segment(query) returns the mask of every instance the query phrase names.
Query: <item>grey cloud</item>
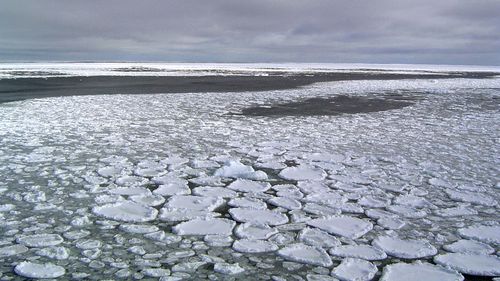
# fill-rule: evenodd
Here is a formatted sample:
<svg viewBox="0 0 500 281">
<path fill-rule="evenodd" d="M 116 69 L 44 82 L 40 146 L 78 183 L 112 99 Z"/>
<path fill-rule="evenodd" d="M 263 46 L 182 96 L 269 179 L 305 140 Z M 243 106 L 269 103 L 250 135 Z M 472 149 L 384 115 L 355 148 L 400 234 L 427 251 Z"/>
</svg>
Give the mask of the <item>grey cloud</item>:
<svg viewBox="0 0 500 281">
<path fill-rule="evenodd" d="M 500 9 L 500 1 L 494 0 L 470 1 L 462 0 L 416 1 L 408 0 L 352 1 L 320 0 L 252 0 L 246 1 L 224 0 L 188 0 L 176 1 L 146 0 L 142 1 L 122 0 L 110 0 L 106 1 L 90 0 L 61 1 L 53 0 L 18 0 L 14 1 L 0 1 L 0 60 L 125 60 L 247 62 L 349 62 L 477 64 L 500 65 L 500 20 L 497 14 Z"/>
</svg>

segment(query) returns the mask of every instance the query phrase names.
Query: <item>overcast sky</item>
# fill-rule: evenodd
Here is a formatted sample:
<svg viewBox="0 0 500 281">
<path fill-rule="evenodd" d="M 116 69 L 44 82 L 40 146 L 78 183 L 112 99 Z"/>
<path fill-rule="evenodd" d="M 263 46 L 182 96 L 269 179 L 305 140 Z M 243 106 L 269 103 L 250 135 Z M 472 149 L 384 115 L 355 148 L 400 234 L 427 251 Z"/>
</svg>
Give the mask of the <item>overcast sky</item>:
<svg viewBox="0 0 500 281">
<path fill-rule="evenodd" d="M 25 61 L 50 60 L 106 60 L 196 62 L 340 62 L 461 64 L 500 65 L 500 0 L 319 0 L 110 0 L 106 1 L 94 0 L 0 0 L 0 61 L 21 60 Z"/>
</svg>

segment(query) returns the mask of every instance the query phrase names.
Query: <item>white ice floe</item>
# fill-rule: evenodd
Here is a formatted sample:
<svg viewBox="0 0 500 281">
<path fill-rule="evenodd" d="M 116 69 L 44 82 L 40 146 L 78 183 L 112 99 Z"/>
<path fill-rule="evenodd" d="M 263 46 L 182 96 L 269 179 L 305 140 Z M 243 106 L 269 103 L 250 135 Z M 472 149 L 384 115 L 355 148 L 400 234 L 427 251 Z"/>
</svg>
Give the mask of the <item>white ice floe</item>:
<svg viewBox="0 0 500 281">
<path fill-rule="evenodd" d="M 233 239 L 231 236 L 219 235 L 206 235 L 205 237 L 204 235 L 204 240 L 207 244 L 208 245 L 212 247 L 227 247 L 231 246 L 234 240 Z"/>
<path fill-rule="evenodd" d="M 116 177 L 122 174 L 123 168 L 118 166 L 107 166 L 105 167 L 99 168 L 97 171 L 98 174 L 103 177 Z"/>
<path fill-rule="evenodd" d="M 410 206 L 400 205 L 391 205 L 385 208 L 387 209 L 387 210 L 401 216 L 408 218 L 415 218 L 413 219 L 419 218 L 423 218 L 427 216 L 427 212 L 421 209 L 418 209 Z"/>
<path fill-rule="evenodd" d="M 486 276 L 500 276 L 500 258 L 496 256 L 490 255 L 473 254 L 457 253 L 450 253 L 435 256 L 433 261 L 438 264 L 452 268 L 462 273 L 471 275 Z"/>
<path fill-rule="evenodd" d="M 145 276 L 157 278 L 168 276 L 170 275 L 170 271 L 169 269 L 159 268 L 145 268 L 141 270 L 141 273 L 145 275 Z"/>
<path fill-rule="evenodd" d="M 358 204 L 365 207 L 376 208 L 381 208 L 385 207 L 389 205 L 391 201 L 388 198 L 380 196 L 367 195 L 358 200 Z"/>
<path fill-rule="evenodd" d="M 209 218 L 219 216 L 220 214 L 204 210 L 196 210 L 180 208 L 174 208 L 164 207 L 160 210 L 159 219 L 165 221 L 174 222 L 190 220 L 197 218 Z"/>
<path fill-rule="evenodd" d="M 56 234 L 36 234 L 32 235 L 27 235 L 18 237 L 16 240 L 17 243 L 24 245 L 28 247 L 45 247 L 54 246 L 59 244 L 63 242 L 64 240 L 60 235 Z"/>
<path fill-rule="evenodd" d="M 464 228 L 458 230 L 458 232 L 462 237 L 466 238 L 473 239 L 488 243 L 492 243 L 500 245 L 500 225 L 489 226 L 483 225 L 485 226 L 477 225 L 476 226 L 472 226 Z"/>
<path fill-rule="evenodd" d="M 434 210 L 434 213 L 439 216 L 444 217 L 468 216 L 477 215 L 478 213 L 477 211 L 473 209 L 470 205 L 460 205 L 460 206 L 448 208 L 445 208 Z"/>
<path fill-rule="evenodd" d="M 228 185 L 229 189 L 241 192 L 263 192 L 269 189 L 271 186 L 269 183 L 265 182 L 254 181 L 245 179 L 238 179 Z"/>
<path fill-rule="evenodd" d="M 94 207 L 92 210 L 94 214 L 110 219 L 127 222 L 144 222 L 153 220 L 157 217 L 158 211 L 155 209 L 135 202 L 129 201 L 120 201 L 120 202 L 98 206 Z"/>
<path fill-rule="evenodd" d="M 124 186 L 138 186 L 146 184 L 148 181 L 148 180 L 142 177 L 136 176 L 130 176 L 126 175 L 128 176 L 123 176 L 116 179 L 115 182 L 117 185 Z"/>
<path fill-rule="evenodd" d="M 129 233 L 136 234 L 144 234 L 154 232 L 159 230 L 159 228 L 157 226 L 153 225 L 148 225 L 130 224 L 120 224 L 119 228 L 124 231 Z"/>
<path fill-rule="evenodd" d="M 451 199 L 463 202 L 472 203 L 487 206 L 493 206 L 497 205 L 497 201 L 493 197 L 486 194 L 475 192 L 466 191 L 462 190 L 446 189 L 446 192 Z"/>
<path fill-rule="evenodd" d="M 232 190 L 222 187 L 202 186 L 193 189 L 192 192 L 194 195 L 208 197 L 213 197 L 232 198 L 237 197 L 238 193 Z"/>
<path fill-rule="evenodd" d="M 279 256 L 292 261 L 314 265 L 326 267 L 330 267 L 333 263 L 329 255 L 321 248 L 314 247 L 303 244 L 293 244 L 281 249 L 277 252 Z"/>
<path fill-rule="evenodd" d="M 241 240 L 237 240 L 233 243 L 232 248 L 236 251 L 244 253 L 257 253 L 272 252 L 278 250 L 278 245 L 272 242 L 263 240 L 245 239 L 239 239 Z"/>
<path fill-rule="evenodd" d="M 173 232 L 179 235 L 230 235 L 236 223 L 232 220 L 216 218 L 209 218 L 207 219 L 195 219 L 185 222 L 179 224 L 173 227 Z"/>
<path fill-rule="evenodd" d="M 227 263 L 215 263 L 214 266 L 214 271 L 219 273 L 224 274 L 230 275 L 237 274 L 241 273 L 245 271 L 245 269 L 241 267 L 238 263 L 231 264 Z"/>
<path fill-rule="evenodd" d="M 388 254 L 395 257 L 407 259 L 415 259 L 430 256 L 437 254 L 437 249 L 428 242 L 429 241 L 412 239 L 404 240 L 396 237 L 384 236 L 380 236 L 372 241 L 372 245 L 377 247 L 381 249 Z"/>
<path fill-rule="evenodd" d="M 377 224 L 381 226 L 386 229 L 394 230 L 402 228 L 406 224 L 405 221 L 402 220 L 398 218 L 388 217 L 383 217 L 377 220 Z"/>
<path fill-rule="evenodd" d="M 291 210 L 296 210 L 301 209 L 302 205 L 298 200 L 292 198 L 282 197 L 274 197 L 266 201 L 272 205 L 286 209 Z"/>
<path fill-rule="evenodd" d="M 239 225 L 235 228 L 234 234 L 239 238 L 246 239 L 267 239 L 278 232 L 275 228 L 271 228 L 270 226 L 263 224 L 248 223 L 244 223 Z"/>
<path fill-rule="evenodd" d="M 336 208 L 315 203 L 306 203 L 303 208 L 302 210 L 308 213 L 314 214 L 320 216 L 331 216 L 340 215 L 341 213 L 341 209 L 337 207 L 338 208 Z"/>
<path fill-rule="evenodd" d="M 144 187 L 138 186 L 135 186 L 131 187 L 120 187 L 113 189 L 109 190 L 109 193 L 113 194 L 122 195 L 129 195 L 127 196 L 136 195 L 146 195 L 151 194 L 151 191 L 148 189 Z"/>
<path fill-rule="evenodd" d="M 268 177 L 266 173 L 262 171 L 256 171 L 250 166 L 245 165 L 238 161 L 230 161 L 222 167 L 218 169 L 214 172 L 214 176 L 221 177 L 225 177 L 245 179 L 254 180 L 266 180 Z"/>
<path fill-rule="evenodd" d="M 265 209 L 238 208 L 230 208 L 229 212 L 233 218 L 237 221 L 242 222 L 246 222 L 258 224 L 277 225 L 284 224 L 288 222 L 288 217 L 283 214 L 278 212 Z"/>
<path fill-rule="evenodd" d="M 37 255 L 60 260 L 68 259 L 70 255 L 70 250 L 65 247 L 46 247 L 48 248 L 43 248 L 37 251 L 36 252 Z"/>
<path fill-rule="evenodd" d="M 21 276 L 29 278 L 44 278 L 42 279 L 51 278 L 57 278 L 65 274 L 65 270 L 63 267 L 50 263 L 43 264 L 39 263 L 31 262 L 25 262 L 27 261 L 17 264 L 14 269 L 15 273 Z"/>
<path fill-rule="evenodd" d="M 301 165 L 294 167 L 288 167 L 282 170 L 279 174 L 280 177 L 284 179 L 298 181 L 316 181 L 324 179 L 327 175 L 325 171 L 321 168 L 317 168 L 307 165 Z"/>
<path fill-rule="evenodd" d="M 267 204 L 263 201 L 259 199 L 255 198 L 243 197 L 241 198 L 235 198 L 231 199 L 228 203 L 229 206 L 234 207 L 244 208 L 259 209 L 267 209 Z"/>
<path fill-rule="evenodd" d="M 409 206 L 416 208 L 423 208 L 428 207 L 433 205 L 426 200 L 426 199 L 419 196 L 411 195 L 401 195 L 397 197 L 396 197 L 393 202 L 395 204 Z"/>
<path fill-rule="evenodd" d="M 102 246 L 102 242 L 98 240 L 89 239 L 85 240 L 78 240 L 75 246 L 80 249 L 85 250 L 96 249 L 101 247 Z"/>
<path fill-rule="evenodd" d="M 362 236 L 372 229 L 373 225 L 369 221 L 353 217 L 347 216 L 333 216 L 328 218 L 322 218 L 316 219 L 306 222 L 309 225 L 318 228 L 327 232 L 333 234 L 346 237 L 352 239 L 356 239 Z"/>
<path fill-rule="evenodd" d="M 153 194 L 164 196 L 183 195 L 187 195 L 191 193 L 191 191 L 186 180 L 185 182 L 181 182 L 167 183 L 159 185 L 157 189 L 153 190 Z"/>
<path fill-rule="evenodd" d="M 1 247 L 0 250 L 0 257 L 5 257 L 12 256 L 24 253 L 28 251 L 29 250 L 26 246 L 17 244 L 13 245 L 12 245 Z"/>
<path fill-rule="evenodd" d="M 483 254 L 493 254 L 495 251 L 495 249 L 489 245 L 484 243 L 473 240 L 467 240 L 463 239 L 455 242 L 451 244 L 445 245 L 442 247 L 446 250 L 452 252 L 460 253 Z"/>
<path fill-rule="evenodd" d="M 305 244 L 312 246 L 326 248 L 334 247 L 340 245 L 341 243 L 338 238 L 329 234 L 324 231 L 314 228 L 304 228 L 299 234 L 298 239 Z"/>
<path fill-rule="evenodd" d="M 141 194 L 139 195 L 134 195 L 129 197 L 132 201 L 148 206 L 157 206 L 161 205 L 165 202 L 165 198 L 163 196 L 154 194 Z"/>
<path fill-rule="evenodd" d="M 224 199 L 216 197 L 206 197 L 187 195 L 177 195 L 171 197 L 165 205 L 165 207 L 171 208 L 184 209 L 199 211 L 212 211 L 224 204 Z"/>
<path fill-rule="evenodd" d="M 345 258 L 341 263 L 341 264 L 333 269 L 331 274 L 340 280 L 347 281 L 368 281 L 373 279 L 378 270 L 376 266 L 370 262 L 365 260 L 354 258 Z"/>
<path fill-rule="evenodd" d="M 366 245 L 341 245 L 333 248 L 328 251 L 332 255 L 342 257 L 357 258 L 367 260 L 382 260 L 387 258 L 387 254 L 380 249 L 372 246 Z"/>
<path fill-rule="evenodd" d="M 398 263 L 385 266 L 380 281 L 398 281 L 402 280 L 409 281 L 463 281 L 464 277 L 459 273 L 453 270 L 438 266 L 426 263 L 416 262 L 411 264 L 407 263 Z"/>
</svg>

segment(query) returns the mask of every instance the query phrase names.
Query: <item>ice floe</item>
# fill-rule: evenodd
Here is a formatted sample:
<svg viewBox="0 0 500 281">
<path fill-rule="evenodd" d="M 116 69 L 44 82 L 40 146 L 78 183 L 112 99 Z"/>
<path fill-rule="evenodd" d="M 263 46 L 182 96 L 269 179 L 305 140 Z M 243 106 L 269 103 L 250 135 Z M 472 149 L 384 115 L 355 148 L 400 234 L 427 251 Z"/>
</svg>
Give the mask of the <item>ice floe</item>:
<svg viewBox="0 0 500 281">
<path fill-rule="evenodd" d="M 314 228 L 305 228 L 299 233 L 298 237 L 300 241 L 308 245 L 317 247 L 328 248 L 337 246 L 341 244 L 341 243 L 337 237 L 331 235 L 324 231 Z"/>
<path fill-rule="evenodd" d="M 330 267 L 333 263 L 326 251 L 321 248 L 310 246 L 303 244 L 293 244 L 281 249 L 277 252 L 279 256 L 292 261 L 314 265 L 326 267 Z"/>
<path fill-rule="evenodd" d="M 295 167 L 288 167 L 282 170 L 278 175 L 283 178 L 288 180 L 301 181 L 315 181 L 324 179 L 327 175 L 323 169 L 317 168 L 307 165 L 302 165 Z"/>
<path fill-rule="evenodd" d="M 239 252 L 248 253 L 257 253 L 272 252 L 278 250 L 278 245 L 272 242 L 263 240 L 245 239 L 239 239 L 241 240 L 236 240 L 233 244 L 232 248 L 235 250 Z"/>
<path fill-rule="evenodd" d="M 36 234 L 32 235 L 27 235 L 18 237 L 16 241 L 20 244 L 30 247 L 43 247 L 54 246 L 62 243 L 64 240 L 60 235 L 56 234 Z"/>
<path fill-rule="evenodd" d="M 416 262 L 411 264 L 407 263 L 398 263 L 385 266 L 380 281 L 397 281 L 401 280 L 410 281 L 420 281 L 424 280 L 429 281 L 463 281 L 464 277 L 456 271 L 439 266 L 433 265 L 426 263 Z"/>
<path fill-rule="evenodd" d="M 17 244 L 13 245 L 12 245 L 1 247 L 0 250 L 0 257 L 5 257 L 12 256 L 24 253 L 28 251 L 29 250 L 26 246 Z"/>
<path fill-rule="evenodd" d="M 452 252 L 460 253 L 483 254 L 493 254 L 495 251 L 495 249 L 489 245 L 484 243 L 479 242 L 474 240 L 467 240 L 463 239 L 455 242 L 451 244 L 445 245 L 442 247 L 446 250 Z"/>
<path fill-rule="evenodd" d="M 41 279 L 50 278 L 57 278 L 63 276 L 66 272 L 64 268 L 60 266 L 51 263 L 41 264 L 42 263 L 26 262 L 27 261 L 17 264 L 14 269 L 15 273 L 21 276 L 29 278 L 43 278 Z"/>
<path fill-rule="evenodd" d="M 356 239 L 362 236 L 372 229 L 373 225 L 368 221 L 361 219 L 353 217 L 347 216 L 332 216 L 334 217 L 316 219 L 305 222 L 309 225 L 318 228 L 327 232 L 333 234 L 346 237 L 352 239 Z"/>
<path fill-rule="evenodd" d="M 271 227 L 265 224 L 246 223 L 242 223 L 244 224 L 241 224 L 236 227 L 234 232 L 237 237 L 247 239 L 267 239 L 278 232 L 275 228 L 271 228 Z"/>
<path fill-rule="evenodd" d="M 341 280 L 352 281 L 350 280 L 363 281 L 368 281 L 373 279 L 378 270 L 376 266 L 370 262 L 365 260 L 354 258 L 346 258 L 341 262 L 339 266 L 338 266 L 333 269 L 331 274 Z"/>
<path fill-rule="evenodd" d="M 98 206 L 94 207 L 92 210 L 94 214 L 110 219 L 127 222 L 143 222 L 150 221 L 154 220 L 157 216 L 158 212 L 156 209 L 134 202 L 130 201 L 120 201 L 120 202 Z"/>
<path fill-rule="evenodd" d="M 245 165 L 238 161 L 230 161 L 222 167 L 215 171 L 214 176 L 235 178 L 253 180 L 266 180 L 268 177 L 266 173 L 262 171 L 256 171 L 250 166 Z"/>
<path fill-rule="evenodd" d="M 263 192 L 269 189 L 271 186 L 269 183 L 249 180 L 243 179 L 238 179 L 230 184 L 229 184 L 228 188 L 236 191 L 243 192 Z"/>
<path fill-rule="evenodd" d="M 437 254 L 437 249 L 433 246 L 427 241 L 423 240 L 409 239 L 404 240 L 396 237 L 384 236 L 380 236 L 373 240 L 372 244 L 377 247 L 381 249 L 388 254 L 395 257 L 407 259 L 415 259 L 430 256 Z"/>
<path fill-rule="evenodd" d="M 357 258 L 365 260 L 382 260 L 387 258 L 386 253 L 380 249 L 372 246 L 366 245 L 339 245 L 329 250 L 329 253 L 334 256 L 354 258 Z"/>
<path fill-rule="evenodd" d="M 458 232 L 462 237 L 473 239 L 488 243 L 492 243 L 500 245 L 500 225 L 489 226 L 483 225 L 485 226 L 481 226 L 475 225 L 477 226 L 471 226 L 464 228 L 459 229 Z"/>
<path fill-rule="evenodd" d="M 500 258 L 496 256 L 490 255 L 473 254 L 459 253 L 450 253 L 435 256 L 434 259 L 435 262 L 441 265 L 452 268 L 462 273 L 471 275 L 488 276 L 500 276 Z"/>
<path fill-rule="evenodd" d="M 246 222 L 258 224 L 277 225 L 284 224 L 288 222 L 288 217 L 281 213 L 275 211 L 264 209 L 239 208 L 238 208 L 230 208 L 229 212 L 233 218 L 237 221 L 242 222 Z"/>
<path fill-rule="evenodd" d="M 224 274 L 230 275 L 237 274 L 241 273 L 245 271 L 245 269 L 241 267 L 238 263 L 233 264 L 225 263 L 215 263 L 214 266 L 214 271 L 219 273 Z"/>
<path fill-rule="evenodd" d="M 207 219 L 196 219 L 181 223 L 172 228 L 174 232 L 180 235 L 230 235 L 233 229 L 236 224 L 235 222 L 227 219 L 213 218 L 209 218 Z"/>
</svg>

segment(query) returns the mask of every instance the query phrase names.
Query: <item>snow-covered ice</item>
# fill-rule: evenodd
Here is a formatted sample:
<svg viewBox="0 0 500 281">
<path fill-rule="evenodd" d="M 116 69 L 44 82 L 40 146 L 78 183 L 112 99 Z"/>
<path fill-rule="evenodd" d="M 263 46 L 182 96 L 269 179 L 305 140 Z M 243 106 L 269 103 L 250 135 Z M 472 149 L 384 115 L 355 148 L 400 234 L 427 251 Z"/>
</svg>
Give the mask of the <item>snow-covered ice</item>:
<svg viewBox="0 0 500 281">
<path fill-rule="evenodd" d="M 208 219 L 196 219 L 181 223 L 177 225 L 173 228 L 174 233 L 181 235 L 230 235 L 236 223 L 232 220 L 215 218 L 210 218 Z"/>
<path fill-rule="evenodd" d="M 60 266 L 50 263 L 43 264 L 31 262 L 22 262 L 16 265 L 14 269 L 15 273 L 21 276 L 29 278 L 43 278 L 41 279 L 50 278 L 57 278 L 63 276 L 66 272 L 64 268 Z"/>
<path fill-rule="evenodd" d="M 342 245 L 329 249 L 329 253 L 334 256 L 344 257 L 357 258 L 367 260 L 382 260 L 388 257 L 387 256 L 386 253 L 380 249 L 372 246 L 366 245 Z"/>
<path fill-rule="evenodd" d="M 307 222 L 308 225 L 318 228 L 332 234 L 338 235 L 353 239 L 357 239 L 365 234 L 373 228 L 373 225 L 369 221 L 353 217 L 347 216 L 334 216 L 334 217 L 315 219 Z"/>
<path fill-rule="evenodd" d="M 284 224 L 288 222 L 288 217 L 281 213 L 274 211 L 266 209 L 239 208 L 230 208 L 229 212 L 233 218 L 237 221 L 242 222 L 246 222 L 260 224 L 265 224 L 273 226 L 276 225 Z"/>
<path fill-rule="evenodd" d="M 427 241 L 423 240 L 409 239 L 401 239 L 396 237 L 384 236 L 380 236 L 373 240 L 372 244 L 377 247 L 381 249 L 388 254 L 395 257 L 407 259 L 415 259 L 430 256 L 437 254 L 437 249 Z"/>
<path fill-rule="evenodd" d="M 143 222 L 150 221 L 155 219 L 158 213 L 156 209 L 134 202 L 130 201 L 120 201 L 120 202 L 98 206 L 97 206 L 92 209 L 95 214 L 106 218 L 120 221 L 129 222 Z"/>
<path fill-rule="evenodd" d="M 433 265 L 426 263 L 415 262 L 410 264 L 408 263 L 398 263 L 389 265 L 384 268 L 382 276 L 379 281 L 397 281 L 401 280 L 410 281 L 420 281 L 424 280 L 429 281 L 463 281 L 464 277 L 456 271 L 439 266 Z"/>
<path fill-rule="evenodd" d="M 376 266 L 370 262 L 362 259 L 352 258 L 346 258 L 341 262 L 339 266 L 335 267 L 332 271 L 332 275 L 340 280 L 351 281 L 368 281 L 373 279 L 378 270 Z"/>
<path fill-rule="evenodd" d="M 302 263 L 327 267 L 331 266 L 333 264 L 331 259 L 327 253 L 321 248 L 310 246 L 303 244 L 294 244 L 278 250 L 278 255 L 286 259 Z"/>
<path fill-rule="evenodd" d="M 493 255 L 474 254 L 462 253 L 449 253 L 447 254 L 438 255 L 434 257 L 434 261 L 438 264 L 448 267 L 452 268 L 462 273 L 466 274 L 484 276 L 500 276 L 500 257 Z"/>
</svg>

